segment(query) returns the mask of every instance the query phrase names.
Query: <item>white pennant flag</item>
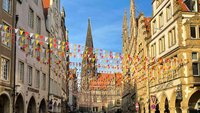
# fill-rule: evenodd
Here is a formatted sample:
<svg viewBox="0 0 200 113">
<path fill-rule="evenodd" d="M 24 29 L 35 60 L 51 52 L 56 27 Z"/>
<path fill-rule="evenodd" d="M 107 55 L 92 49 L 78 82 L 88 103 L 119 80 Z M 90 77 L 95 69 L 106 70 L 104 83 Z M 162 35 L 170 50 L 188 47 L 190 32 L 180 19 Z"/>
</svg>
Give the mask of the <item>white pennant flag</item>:
<svg viewBox="0 0 200 113">
<path fill-rule="evenodd" d="M 48 40 L 48 37 L 45 37 L 45 42 L 49 41 Z"/>
<path fill-rule="evenodd" d="M 61 42 L 59 39 L 58 42 L 59 46 Z"/>
<path fill-rule="evenodd" d="M 33 37 L 34 34 L 32 33 L 30 33 L 30 37 Z"/>
<path fill-rule="evenodd" d="M 62 46 L 58 45 L 58 49 L 60 49 L 60 47 Z"/>
<path fill-rule="evenodd" d="M 18 33 L 19 29 L 15 29 L 15 33 Z"/>
</svg>

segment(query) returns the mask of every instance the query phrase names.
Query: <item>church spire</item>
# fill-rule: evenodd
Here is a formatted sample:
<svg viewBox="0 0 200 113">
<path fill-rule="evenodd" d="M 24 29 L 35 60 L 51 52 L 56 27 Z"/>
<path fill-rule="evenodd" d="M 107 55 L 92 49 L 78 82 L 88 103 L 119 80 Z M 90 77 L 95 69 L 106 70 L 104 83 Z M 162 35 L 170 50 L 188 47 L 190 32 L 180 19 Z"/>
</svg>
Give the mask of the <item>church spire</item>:
<svg viewBox="0 0 200 113">
<path fill-rule="evenodd" d="M 88 26 L 86 40 L 86 45 L 85 46 L 89 48 L 93 48 L 93 43 L 92 34 L 90 22 L 90 19 L 88 19 Z"/>
<path fill-rule="evenodd" d="M 135 1 L 134 0 L 130 0 L 131 4 L 130 2 L 130 9 L 131 17 L 135 18 Z"/>
<path fill-rule="evenodd" d="M 124 13 L 123 22 L 123 30 L 126 29 L 127 31 L 128 27 L 127 16 L 127 11 L 125 9 Z"/>
<path fill-rule="evenodd" d="M 131 4 L 130 2 L 130 32 L 131 38 L 136 36 L 136 19 L 135 6 L 135 1 L 134 0 L 130 0 Z"/>
<path fill-rule="evenodd" d="M 123 30 L 122 28 L 123 32 L 123 35 L 122 33 L 123 37 L 123 49 L 122 47 L 124 54 L 126 51 L 126 49 L 128 45 L 128 26 L 127 13 L 125 9 L 124 13 L 123 22 Z"/>
</svg>

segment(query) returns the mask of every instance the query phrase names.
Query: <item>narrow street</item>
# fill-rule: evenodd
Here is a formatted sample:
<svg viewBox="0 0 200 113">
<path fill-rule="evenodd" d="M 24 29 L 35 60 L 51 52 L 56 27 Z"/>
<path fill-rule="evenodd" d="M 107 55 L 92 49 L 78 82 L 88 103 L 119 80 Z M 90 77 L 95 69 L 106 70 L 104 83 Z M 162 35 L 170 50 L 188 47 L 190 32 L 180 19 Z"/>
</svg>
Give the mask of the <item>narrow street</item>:
<svg viewBox="0 0 200 113">
<path fill-rule="evenodd" d="M 113 0 L 14 0 L 0 0 L 0 113 L 200 113 L 200 18 L 200 0 Z"/>
</svg>

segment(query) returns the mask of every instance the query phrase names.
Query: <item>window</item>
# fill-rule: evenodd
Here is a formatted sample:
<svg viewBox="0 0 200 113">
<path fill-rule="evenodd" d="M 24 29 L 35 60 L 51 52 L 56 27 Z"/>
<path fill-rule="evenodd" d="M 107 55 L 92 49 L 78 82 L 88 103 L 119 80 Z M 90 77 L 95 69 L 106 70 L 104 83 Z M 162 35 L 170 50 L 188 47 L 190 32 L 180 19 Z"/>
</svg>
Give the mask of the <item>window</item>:
<svg viewBox="0 0 200 113">
<path fill-rule="evenodd" d="M 159 22 L 160 27 L 163 27 L 164 23 L 163 13 L 162 12 L 159 16 L 160 19 Z"/>
<path fill-rule="evenodd" d="M 193 74 L 195 76 L 199 76 L 200 74 L 199 75 L 200 70 L 199 72 L 200 68 L 199 65 L 200 63 L 198 61 L 198 53 L 196 52 L 192 52 L 192 62 L 193 60 L 192 64 Z"/>
<path fill-rule="evenodd" d="M 23 82 L 24 80 L 24 63 L 20 61 L 19 62 L 19 80 Z"/>
<path fill-rule="evenodd" d="M 1 79 L 4 80 L 8 80 L 9 78 L 9 60 L 5 58 L 1 57 Z"/>
<path fill-rule="evenodd" d="M 36 80 L 35 78 L 36 82 L 35 80 L 36 84 L 36 88 L 39 88 L 40 86 L 40 71 L 38 70 L 36 70 Z"/>
<path fill-rule="evenodd" d="M 31 87 L 32 83 L 32 67 L 30 66 L 28 66 L 28 83 Z"/>
<path fill-rule="evenodd" d="M 157 24 L 155 19 L 153 22 L 153 33 L 155 33 L 157 29 L 157 25 L 155 24 Z"/>
<path fill-rule="evenodd" d="M 3 8 L 6 12 L 11 13 L 11 0 L 3 0 Z"/>
<path fill-rule="evenodd" d="M 33 56 L 33 46 L 32 42 L 33 44 L 33 40 L 30 36 L 28 42 L 29 49 L 28 47 L 28 50 L 30 55 Z"/>
<path fill-rule="evenodd" d="M 151 45 L 151 57 L 155 57 L 156 55 L 156 43 L 155 43 Z"/>
<path fill-rule="evenodd" d="M 40 34 L 41 32 L 41 21 L 40 17 L 37 16 L 36 21 L 36 33 Z"/>
<path fill-rule="evenodd" d="M 195 26 L 191 26 L 190 29 L 191 38 L 197 38 L 196 35 L 196 33 Z"/>
<path fill-rule="evenodd" d="M 192 39 L 200 39 L 200 26 L 195 25 L 197 26 L 193 25 L 191 25 L 190 28 L 190 34 Z"/>
<path fill-rule="evenodd" d="M 42 78 L 42 82 L 43 82 L 42 86 L 42 90 L 45 90 L 46 88 L 46 74 L 43 73 Z"/>
<path fill-rule="evenodd" d="M 1 30 L 1 36 L 0 34 L 2 44 L 5 46 L 10 48 L 11 46 L 11 40 L 12 34 L 10 33 L 11 31 L 10 30 L 10 26 L 4 22 L 3 21 L 3 25 L 7 27 L 9 27 L 5 30 Z"/>
<path fill-rule="evenodd" d="M 29 27 L 32 28 L 34 27 L 34 12 L 30 7 L 29 9 L 28 22 Z"/>
<path fill-rule="evenodd" d="M 192 63 L 193 73 L 194 76 L 198 76 L 199 74 L 199 64 L 197 63 Z"/>
<path fill-rule="evenodd" d="M 165 40 L 164 35 L 159 41 L 159 52 L 161 53 L 165 51 Z"/>
<path fill-rule="evenodd" d="M 185 0 L 184 2 L 187 6 L 190 11 L 193 12 L 198 12 L 199 11 L 198 6 L 199 8 L 198 3 L 199 5 L 199 0 Z"/>
<path fill-rule="evenodd" d="M 200 25 L 198 30 L 199 36 L 200 39 Z"/>
<path fill-rule="evenodd" d="M 167 20 L 168 20 L 172 17 L 172 13 L 171 4 L 167 7 L 166 12 L 167 10 Z"/>
<path fill-rule="evenodd" d="M 40 59 L 40 44 L 38 44 L 37 47 L 36 51 L 36 55 L 38 62 Z"/>
<path fill-rule="evenodd" d="M 198 60 L 198 56 L 197 52 L 192 52 L 192 60 L 196 60 L 197 61 Z"/>
<path fill-rule="evenodd" d="M 47 57 L 47 53 L 45 48 L 43 46 L 43 58 L 46 59 Z"/>
<path fill-rule="evenodd" d="M 169 30 L 168 37 L 169 43 L 169 47 L 170 47 L 176 44 L 176 35 L 175 28 L 173 28 L 170 32 Z"/>
</svg>

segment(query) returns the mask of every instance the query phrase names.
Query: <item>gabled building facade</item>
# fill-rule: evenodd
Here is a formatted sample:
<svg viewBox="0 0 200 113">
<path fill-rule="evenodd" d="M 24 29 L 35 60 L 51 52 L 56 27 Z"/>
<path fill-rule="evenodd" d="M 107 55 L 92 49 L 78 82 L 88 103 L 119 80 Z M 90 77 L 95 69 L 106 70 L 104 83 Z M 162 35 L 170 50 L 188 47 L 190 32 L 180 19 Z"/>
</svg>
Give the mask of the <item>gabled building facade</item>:
<svg viewBox="0 0 200 113">
<path fill-rule="evenodd" d="M 200 0 L 180 0 L 176 1 L 172 0 L 165 1 L 161 0 L 159 1 L 153 1 L 153 17 L 151 21 L 151 37 L 148 42 L 148 46 L 149 50 L 148 53 L 150 58 L 161 59 L 159 63 L 155 64 L 153 63 L 149 66 L 156 67 L 164 67 L 164 69 L 153 70 L 154 74 L 151 75 L 155 78 L 150 80 L 149 89 L 150 96 L 154 97 L 157 101 L 156 105 L 156 109 L 151 109 L 151 111 L 156 111 L 172 113 L 179 112 L 185 113 L 192 112 L 196 112 L 199 108 L 199 102 L 200 96 L 195 96 L 200 94 L 199 88 L 199 84 L 200 79 L 198 78 L 199 74 L 199 57 L 198 59 L 199 49 L 200 49 L 197 43 L 200 43 L 197 35 L 199 31 L 198 29 L 199 23 L 199 6 Z M 155 45 L 154 49 L 150 48 Z M 168 69 L 165 68 L 168 67 Z"/>
<path fill-rule="evenodd" d="M 14 94 L 14 56 L 14 44 L 12 43 L 14 40 L 14 32 L 13 27 L 15 27 L 15 7 L 16 1 L 14 0 L 1 0 L 0 3 L 0 111 L 2 112 L 11 113 L 13 112 Z"/>
<path fill-rule="evenodd" d="M 49 42 L 54 45 L 59 45 L 56 47 L 50 47 L 50 49 L 55 53 L 50 55 L 51 62 L 50 63 L 50 86 L 49 103 L 51 107 L 49 109 L 50 112 L 67 112 L 68 90 L 68 84 L 69 64 L 69 57 L 64 54 L 69 51 L 68 42 L 68 34 L 67 29 L 65 25 L 65 12 L 64 7 L 61 12 L 60 9 L 60 0 L 43 0 L 44 8 L 44 12 L 47 29 L 49 33 L 49 37 L 53 40 Z"/>
<path fill-rule="evenodd" d="M 16 63 L 15 61 L 16 69 L 16 79 L 15 83 L 16 88 L 15 111 L 15 112 L 22 113 L 26 113 L 24 112 L 31 113 L 44 113 L 48 111 L 48 95 L 49 65 L 48 63 L 49 55 L 46 50 L 48 49 L 48 45 L 44 44 L 40 44 L 38 40 L 40 39 L 43 41 L 40 36 L 44 37 L 48 36 L 48 31 L 46 30 L 46 26 L 44 13 L 43 8 L 43 4 L 42 0 L 37 0 L 33 1 L 29 0 L 27 1 L 23 0 L 23 1 L 18 0 L 16 4 L 16 15 L 18 15 L 18 22 L 16 26 L 17 30 L 16 31 Z"/>
<path fill-rule="evenodd" d="M 132 112 L 174 113 L 197 113 L 199 109 L 200 92 L 199 85 L 199 40 L 199 5 L 200 1 L 198 0 L 153 0 L 152 5 L 153 7 L 152 18 L 145 18 L 141 13 L 138 18 L 135 25 L 137 29 L 136 42 L 130 39 L 131 46 L 128 50 L 133 52 L 124 53 L 125 57 L 124 61 L 132 59 L 131 65 L 123 66 L 123 69 L 126 70 L 125 75 L 125 81 L 133 83 L 135 90 L 135 95 L 133 99 L 133 105 L 135 102 L 135 106 Z M 130 72 L 130 78 L 126 73 L 127 71 Z M 131 57 L 126 57 L 126 54 Z M 126 110 L 122 112 L 127 113 Z M 123 65 L 127 65 L 126 63 Z"/>
</svg>

